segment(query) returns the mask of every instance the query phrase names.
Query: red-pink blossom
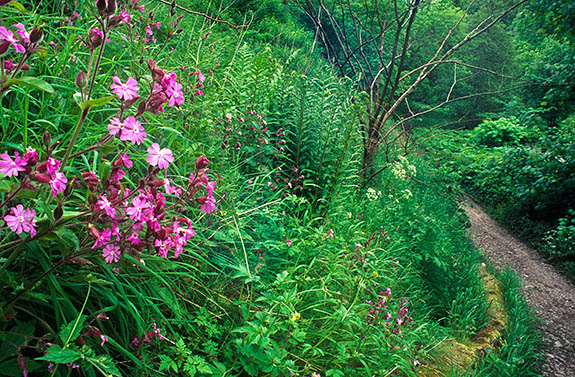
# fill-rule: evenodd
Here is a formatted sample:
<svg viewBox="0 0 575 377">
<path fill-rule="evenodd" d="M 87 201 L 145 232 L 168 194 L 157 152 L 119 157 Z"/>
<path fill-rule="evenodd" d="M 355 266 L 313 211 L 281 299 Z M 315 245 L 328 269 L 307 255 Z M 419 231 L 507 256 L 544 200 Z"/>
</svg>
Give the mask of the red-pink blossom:
<svg viewBox="0 0 575 377">
<path fill-rule="evenodd" d="M 14 161 L 8 154 L 4 153 L 0 155 L 0 172 L 8 176 L 8 177 L 13 176 L 18 176 L 19 172 L 25 171 L 26 161 L 19 157 L 19 153 L 15 152 Z"/>
<path fill-rule="evenodd" d="M 35 211 L 28 208 L 24 209 L 21 203 L 16 206 L 11 208 L 8 215 L 4 216 L 4 220 L 9 228 L 13 231 L 19 234 L 23 232 L 29 232 L 31 237 L 34 237 L 36 233 Z"/>
<path fill-rule="evenodd" d="M 117 246 L 113 244 L 109 244 L 102 250 L 102 254 L 106 262 L 110 264 L 111 263 L 116 263 L 120 260 L 121 251 L 120 247 Z"/>
<path fill-rule="evenodd" d="M 139 89 L 137 81 L 133 77 L 129 77 L 126 83 L 122 83 L 119 77 L 115 76 L 113 80 L 115 84 L 111 84 L 110 88 L 111 88 L 112 92 L 117 95 L 119 99 L 123 100 L 128 101 L 138 98 L 138 94 Z"/>
<path fill-rule="evenodd" d="M 124 128 L 124 123 L 117 117 L 115 117 L 110 119 L 110 124 L 106 127 L 109 131 L 110 135 L 114 135 L 121 134 L 121 133 Z"/>
<path fill-rule="evenodd" d="M 108 199 L 107 198 L 105 194 L 103 194 L 98 197 L 99 200 L 96 203 L 99 209 L 105 211 L 106 214 L 112 218 L 116 217 L 116 209 L 112 207 L 112 205 Z"/>
<path fill-rule="evenodd" d="M 26 50 L 23 45 L 22 46 L 16 38 L 15 38 L 13 33 L 2 26 L 0 26 L 0 40 L 3 40 L 9 43 L 14 47 L 16 51 L 21 53 L 25 53 Z"/>
<path fill-rule="evenodd" d="M 139 145 L 145 139 L 147 135 L 144 128 L 138 120 L 137 121 L 135 117 L 131 116 L 124 120 L 123 128 L 120 136 L 120 140 L 125 141 L 129 141 L 133 144 Z"/>
<path fill-rule="evenodd" d="M 144 221 L 144 210 L 145 210 L 151 207 L 151 203 L 147 201 L 139 196 L 132 199 L 132 206 L 126 209 L 126 213 L 132 220 L 137 221 Z"/>
<path fill-rule="evenodd" d="M 56 197 L 59 193 L 64 191 L 66 187 L 66 185 L 68 181 L 65 175 L 61 172 L 56 171 L 54 174 L 50 175 L 51 181 L 50 179 L 50 184 L 52 191 L 53 196 Z"/>
<path fill-rule="evenodd" d="M 99 248 L 109 243 L 110 242 L 112 231 L 108 228 L 107 227 L 104 231 L 100 232 L 95 242 L 92 247 L 92 249 Z"/>
<path fill-rule="evenodd" d="M 46 169 L 47 173 L 51 175 L 57 172 L 59 169 L 61 162 L 58 160 L 54 158 L 51 157 L 47 159 L 46 164 Z"/>
<path fill-rule="evenodd" d="M 173 155 L 170 149 L 166 148 L 160 148 L 159 143 L 154 143 L 146 150 L 149 154 L 146 159 L 149 164 L 153 166 L 157 166 L 161 169 L 167 169 L 170 163 L 174 161 Z"/>
<path fill-rule="evenodd" d="M 133 165 L 132 161 L 128 158 L 132 157 L 126 152 L 125 154 L 120 154 L 117 161 L 122 164 L 128 169 L 132 167 Z"/>
<path fill-rule="evenodd" d="M 212 213 L 215 209 L 215 205 L 216 201 L 214 197 L 213 196 L 210 196 L 206 197 L 199 198 L 197 199 L 202 199 L 203 202 L 200 208 L 200 210 L 207 214 Z"/>
<path fill-rule="evenodd" d="M 29 44 L 30 42 L 30 36 L 29 32 L 27 32 L 23 24 L 22 23 L 18 23 L 14 25 L 13 26 L 17 29 L 19 29 L 15 32 L 21 37 L 23 43 L 25 44 Z"/>
</svg>

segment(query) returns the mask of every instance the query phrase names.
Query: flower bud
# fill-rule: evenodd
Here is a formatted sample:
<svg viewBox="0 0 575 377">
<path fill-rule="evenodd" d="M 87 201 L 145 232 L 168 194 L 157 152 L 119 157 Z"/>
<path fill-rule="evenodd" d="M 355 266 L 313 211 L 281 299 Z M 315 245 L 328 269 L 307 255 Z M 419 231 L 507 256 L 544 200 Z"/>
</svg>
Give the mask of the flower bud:
<svg viewBox="0 0 575 377">
<path fill-rule="evenodd" d="M 20 69 L 23 71 L 27 71 L 31 68 L 30 67 L 28 64 L 24 63 L 24 65 L 23 63 Z"/>
<path fill-rule="evenodd" d="M 45 174 L 39 173 L 34 173 L 29 175 L 29 178 L 34 181 L 41 183 L 46 183 L 44 184 L 50 183 L 51 180 L 49 176 Z"/>
<path fill-rule="evenodd" d="M 44 35 L 43 31 L 37 27 L 34 27 L 31 31 L 29 36 L 31 44 L 36 44 L 40 43 L 43 39 Z"/>
<path fill-rule="evenodd" d="M 111 29 L 120 26 L 122 23 L 122 19 L 120 15 L 114 15 L 109 18 L 108 25 Z"/>
<path fill-rule="evenodd" d="M 62 216 L 63 214 L 63 210 L 61 205 L 58 205 L 55 209 L 53 213 L 54 218 L 55 220 L 59 220 Z"/>
<path fill-rule="evenodd" d="M 100 232 L 95 228 L 93 224 L 89 223 L 87 226 L 90 233 L 96 238 L 98 238 L 100 236 Z"/>
<path fill-rule="evenodd" d="M 96 0 L 96 6 L 97 10 L 101 17 L 106 17 L 107 15 L 107 1 L 105 0 Z"/>
<path fill-rule="evenodd" d="M 176 2 L 177 1 L 173 0 L 171 4 L 170 11 L 170 15 L 173 16 L 175 15 L 175 10 Z"/>
<path fill-rule="evenodd" d="M 5 41 L 7 42 L 1 43 L 0 44 L 0 55 L 4 54 L 7 51 L 11 44 L 10 43 L 10 42 Z"/>
<path fill-rule="evenodd" d="M 75 82 L 77 86 L 81 89 L 85 88 L 87 84 L 87 80 L 86 76 L 83 71 L 80 71 L 76 77 Z"/>
<path fill-rule="evenodd" d="M 44 134 L 42 139 L 44 144 L 47 148 L 49 148 L 52 142 L 51 136 L 48 130 L 46 130 Z"/>
<path fill-rule="evenodd" d="M 117 9 L 117 5 L 116 0 L 108 0 L 108 4 L 107 9 L 108 15 L 114 15 Z"/>
<path fill-rule="evenodd" d="M 152 71 L 152 77 L 155 82 L 160 83 L 165 75 L 164 71 L 158 68 L 154 68 L 150 71 Z"/>
<path fill-rule="evenodd" d="M 148 67 L 150 70 L 151 71 L 156 68 L 157 68 L 157 64 L 156 63 L 153 59 L 149 59 L 147 63 Z"/>
<path fill-rule="evenodd" d="M 211 162 L 204 156 L 202 155 L 198 157 L 198 158 L 196 161 L 196 169 L 199 170 L 204 168 Z"/>
</svg>

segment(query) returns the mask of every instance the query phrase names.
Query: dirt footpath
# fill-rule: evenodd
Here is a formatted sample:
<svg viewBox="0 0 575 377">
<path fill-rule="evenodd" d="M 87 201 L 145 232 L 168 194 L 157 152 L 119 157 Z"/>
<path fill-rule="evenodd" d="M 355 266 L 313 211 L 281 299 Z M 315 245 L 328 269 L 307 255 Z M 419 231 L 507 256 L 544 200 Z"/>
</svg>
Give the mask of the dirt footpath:
<svg viewBox="0 0 575 377">
<path fill-rule="evenodd" d="M 516 239 L 494 221 L 476 204 L 470 201 L 464 206 L 470 220 L 474 243 L 483 249 L 484 253 L 494 267 L 498 269 L 503 269 L 509 265 L 521 277 L 525 298 L 543 320 L 545 324 L 543 328 L 547 345 L 545 352 L 546 358 L 544 372 L 546 377 L 575 377 L 575 287 L 543 260 L 536 251 Z"/>
</svg>

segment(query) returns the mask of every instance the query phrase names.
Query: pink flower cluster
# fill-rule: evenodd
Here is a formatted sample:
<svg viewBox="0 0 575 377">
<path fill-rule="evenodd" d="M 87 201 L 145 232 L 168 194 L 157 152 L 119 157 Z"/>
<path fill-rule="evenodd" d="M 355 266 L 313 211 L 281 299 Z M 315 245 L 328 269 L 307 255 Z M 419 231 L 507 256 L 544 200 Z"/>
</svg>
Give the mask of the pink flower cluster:
<svg viewBox="0 0 575 377">
<path fill-rule="evenodd" d="M 60 161 L 50 157 L 34 169 L 38 161 L 38 153 L 33 149 L 28 149 L 23 159 L 18 152 L 14 152 L 14 159 L 5 153 L 0 155 L 0 173 L 10 177 L 18 177 L 20 173 L 24 173 L 20 180 L 20 188 L 32 189 L 36 189 L 32 181 L 50 185 L 54 197 L 65 190 L 67 186 L 67 178 L 63 173 L 59 171 Z M 19 203 L 16 207 L 12 207 L 7 215 L 3 218 L 9 228 L 16 233 L 29 232 L 32 238 L 36 235 L 35 211 L 31 209 L 26 209 Z"/>
<path fill-rule="evenodd" d="M 408 304 L 407 300 L 403 299 L 397 304 L 397 308 L 394 312 L 389 306 L 392 299 L 390 287 L 384 290 L 380 291 L 376 298 L 373 300 L 369 299 L 365 301 L 371 307 L 368 311 L 367 322 L 372 325 L 375 325 L 382 322 L 390 333 L 400 338 L 403 337 L 402 333 L 402 329 L 413 323 L 413 318 L 408 315 Z M 373 295 L 371 289 L 368 289 L 367 294 Z M 375 288 L 378 284 L 373 284 Z"/>
<path fill-rule="evenodd" d="M 146 332 L 139 337 L 134 337 L 131 343 L 136 347 L 140 347 L 140 345 L 144 344 L 151 343 L 154 338 L 162 339 L 164 337 L 163 336 L 157 326 L 156 323 L 153 323 L 153 330 L 151 331 Z"/>
<path fill-rule="evenodd" d="M 89 230 L 95 238 L 93 249 L 102 248 L 102 256 L 107 263 L 118 263 L 123 253 L 128 252 L 136 258 L 146 249 L 154 248 L 160 257 L 167 258 L 171 249 L 175 258 L 179 257 L 190 239 L 195 235 L 191 220 L 181 216 L 170 218 L 167 213 L 166 195 L 176 196 L 178 205 L 184 198 L 197 202 L 204 213 L 211 213 L 215 208 L 215 199 L 213 195 L 216 181 L 209 181 L 206 168 L 209 162 L 205 157 L 201 156 L 196 163 L 196 174 L 192 174 L 186 190 L 173 184 L 169 178 L 158 179 L 157 175 L 162 169 L 166 170 L 174 158 L 171 151 L 154 143 L 148 150 L 149 154 L 147 160 L 151 167 L 146 177 L 141 180 L 137 189 L 133 191 L 123 185 L 122 179 L 126 174 L 124 170 L 133 166 L 128 154 L 120 155 L 114 162 L 108 181 L 101 183 L 93 171 L 82 174 L 86 184 L 97 195 L 97 199 L 91 204 L 95 215 L 93 221 L 108 227 L 98 229 L 92 225 Z M 199 190 L 205 190 L 206 195 L 198 196 Z"/>
</svg>

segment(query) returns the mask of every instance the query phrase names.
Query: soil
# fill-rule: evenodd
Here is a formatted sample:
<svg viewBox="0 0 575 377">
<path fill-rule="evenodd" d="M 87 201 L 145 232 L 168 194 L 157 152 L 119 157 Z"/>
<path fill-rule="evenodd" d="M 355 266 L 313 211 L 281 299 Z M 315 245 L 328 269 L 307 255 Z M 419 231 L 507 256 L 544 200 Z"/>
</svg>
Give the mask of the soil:
<svg viewBox="0 0 575 377">
<path fill-rule="evenodd" d="M 499 270 L 504 269 L 508 266 L 515 270 L 521 279 L 525 298 L 530 305 L 543 320 L 543 329 L 546 346 L 544 351 L 545 361 L 543 369 L 545 377 L 575 377 L 575 286 L 569 283 L 567 279 L 546 262 L 536 251 L 515 238 L 493 220 L 473 201 L 469 200 L 464 206 L 470 220 L 472 237 L 475 244 L 481 248 L 493 267 Z"/>
</svg>

